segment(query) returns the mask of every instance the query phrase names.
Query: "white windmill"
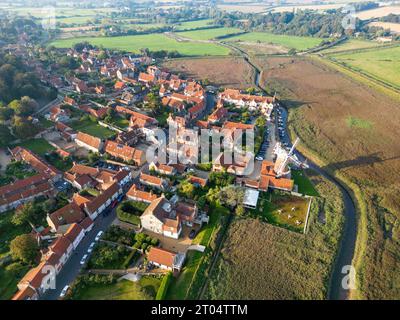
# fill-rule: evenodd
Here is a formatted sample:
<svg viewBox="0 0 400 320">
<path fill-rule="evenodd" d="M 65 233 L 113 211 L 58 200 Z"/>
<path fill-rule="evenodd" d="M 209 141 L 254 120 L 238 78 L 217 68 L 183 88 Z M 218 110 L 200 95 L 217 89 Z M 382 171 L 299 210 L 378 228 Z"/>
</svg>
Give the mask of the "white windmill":
<svg viewBox="0 0 400 320">
<path fill-rule="evenodd" d="M 289 151 L 282 147 L 280 141 L 275 145 L 274 152 L 277 157 L 274 166 L 274 170 L 276 174 L 276 177 L 281 177 L 290 174 L 290 168 L 286 166 L 291 163 L 301 168 L 307 168 L 309 167 L 306 162 L 300 161 L 294 153 L 295 148 L 299 141 L 301 141 L 297 137 Z"/>
</svg>

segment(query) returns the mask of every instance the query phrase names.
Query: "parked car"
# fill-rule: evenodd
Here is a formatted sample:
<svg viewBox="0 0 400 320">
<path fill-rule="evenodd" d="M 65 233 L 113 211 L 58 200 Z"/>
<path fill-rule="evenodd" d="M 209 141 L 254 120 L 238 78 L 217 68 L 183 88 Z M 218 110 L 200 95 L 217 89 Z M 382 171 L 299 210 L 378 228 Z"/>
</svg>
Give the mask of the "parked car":
<svg viewBox="0 0 400 320">
<path fill-rule="evenodd" d="M 84 265 L 88 256 L 86 253 L 82 258 L 80 262 L 81 265 Z"/>
<path fill-rule="evenodd" d="M 61 298 L 65 297 L 70 287 L 69 285 L 66 285 L 62 290 L 60 294 L 60 298 Z"/>
<path fill-rule="evenodd" d="M 91 253 L 93 251 L 95 244 L 95 242 L 92 242 L 89 247 L 87 251 L 89 253 Z"/>
<path fill-rule="evenodd" d="M 104 232 L 103 231 L 99 231 L 95 238 L 95 241 L 99 241 L 101 237 Z"/>
<path fill-rule="evenodd" d="M 258 157 L 257 155 L 256 160 L 261 161 L 263 160 L 263 157 L 259 156 Z"/>
</svg>

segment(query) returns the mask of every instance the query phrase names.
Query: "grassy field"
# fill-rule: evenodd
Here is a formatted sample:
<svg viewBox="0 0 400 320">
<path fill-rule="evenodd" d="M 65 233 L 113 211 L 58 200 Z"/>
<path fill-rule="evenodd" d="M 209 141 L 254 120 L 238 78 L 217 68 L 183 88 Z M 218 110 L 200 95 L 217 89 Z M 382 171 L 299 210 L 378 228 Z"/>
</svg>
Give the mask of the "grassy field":
<svg viewBox="0 0 400 320">
<path fill-rule="evenodd" d="M 377 47 L 382 46 L 382 44 L 372 41 L 353 39 L 349 39 L 337 45 L 327 49 L 320 51 L 320 53 L 327 54 L 343 51 L 354 50 L 369 48 Z"/>
<path fill-rule="evenodd" d="M 397 47 L 387 48 L 350 53 L 336 54 L 331 56 L 336 60 L 345 64 L 356 70 L 358 70 L 372 77 L 391 84 L 399 88 L 400 88 L 400 64 L 397 62 L 400 61 L 400 46 Z"/>
<path fill-rule="evenodd" d="M 33 139 L 27 140 L 18 144 L 18 146 L 20 146 L 30 150 L 42 157 L 47 153 L 52 151 L 56 149 L 55 148 L 49 144 L 46 140 L 42 138 L 37 138 L 39 139 Z"/>
<path fill-rule="evenodd" d="M 153 300 L 155 297 L 161 281 L 161 279 L 153 277 L 143 277 L 137 282 L 133 282 L 126 280 L 122 280 L 113 284 L 107 285 L 94 284 L 81 289 L 77 295 L 72 299 L 77 300 Z"/>
<path fill-rule="evenodd" d="M 204 20 L 199 20 L 184 22 L 181 23 L 176 25 L 175 30 L 180 30 L 193 29 L 197 28 L 206 27 L 212 25 L 213 20 L 211 19 L 202 19 Z"/>
<path fill-rule="evenodd" d="M 128 23 L 118 24 L 123 28 L 129 30 L 133 29 L 134 30 L 146 30 L 156 28 L 161 28 L 166 26 L 165 24 L 157 23 L 150 24 Z"/>
<path fill-rule="evenodd" d="M 250 211 L 253 218 L 261 217 L 266 222 L 281 227 L 286 228 L 289 230 L 299 232 L 303 232 L 309 203 L 309 199 L 288 195 L 290 194 L 282 194 L 278 192 L 274 192 L 270 193 L 262 193 L 256 209 Z M 293 212 L 292 208 L 296 208 Z"/>
<path fill-rule="evenodd" d="M 0 301 L 3 300 L 10 300 L 17 290 L 17 285 L 20 280 L 23 276 L 29 269 L 29 268 L 30 267 L 26 266 L 21 269 L 19 274 L 15 274 L 7 270 L 2 267 L 0 269 Z"/>
<path fill-rule="evenodd" d="M 306 172 L 303 170 L 296 170 L 292 169 L 291 172 L 291 177 L 294 181 L 295 185 L 299 186 L 298 187 L 298 192 L 305 195 L 314 196 L 319 196 L 319 195 L 315 188 L 309 179 Z"/>
<path fill-rule="evenodd" d="M 140 52 L 140 49 L 147 48 L 151 50 L 160 50 L 177 51 L 183 55 L 188 56 L 217 55 L 229 55 L 229 49 L 223 47 L 215 44 L 183 42 L 179 42 L 162 34 L 151 34 L 147 35 L 128 36 L 114 37 L 92 37 L 57 40 L 50 44 L 61 48 L 67 48 L 71 47 L 75 44 L 84 41 L 88 41 L 94 45 L 103 46 L 107 48 L 123 50 L 136 53 Z"/>
<path fill-rule="evenodd" d="M 223 27 L 225 28 L 220 28 L 208 29 L 192 31 L 187 31 L 178 33 L 178 37 L 179 36 L 196 40 L 210 40 L 219 37 L 240 32 L 242 32 L 242 30 L 237 28 L 227 28 Z"/>
<path fill-rule="evenodd" d="M 322 198 L 313 199 L 307 236 L 272 226 L 257 219 L 249 218 L 236 219 L 230 227 L 218 260 L 210 276 L 205 298 L 214 299 L 294 299 L 326 299 L 329 280 L 332 266 L 339 242 L 340 232 L 343 222 L 343 205 L 341 201 L 340 192 L 333 184 L 319 176 L 310 176 Z M 326 222 L 320 222 L 319 212 L 324 212 L 326 216 Z"/>
<path fill-rule="evenodd" d="M 400 295 L 399 287 L 400 279 L 397 269 L 400 250 L 400 230 L 398 222 L 400 209 L 398 198 L 400 187 L 398 178 L 400 174 L 400 141 L 395 133 L 400 131 L 400 115 L 398 111 L 399 102 L 377 91 L 373 85 L 368 86 L 347 73 L 343 75 L 339 69 L 331 68 L 331 63 L 321 60 L 301 58 L 268 58 L 264 62 L 263 84 L 277 91 L 282 102 L 289 107 L 289 124 L 292 134 L 300 137 L 302 142 L 299 146 L 300 151 L 346 183 L 353 193 L 358 203 L 359 214 L 358 235 L 355 258 L 352 262 L 357 271 L 357 290 L 352 292 L 351 298 L 378 299 L 397 299 Z"/>
<path fill-rule="evenodd" d="M 88 120 L 84 121 L 75 121 L 69 124 L 74 130 L 80 131 L 103 139 L 109 138 L 115 135 L 117 133 L 105 127 L 101 126 L 95 122 L 89 121 L 91 120 Z"/>
<path fill-rule="evenodd" d="M 293 48 L 299 51 L 308 49 L 316 46 L 321 43 L 322 39 L 318 38 L 308 37 L 303 37 L 283 35 L 277 35 L 269 33 L 259 32 L 251 32 L 246 34 L 230 37 L 224 40 L 227 41 L 231 41 L 250 42 L 255 43 L 259 42 L 264 43 L 270 43 L 274 44 L 281 45 L 288 48 Z"/>
</svg>

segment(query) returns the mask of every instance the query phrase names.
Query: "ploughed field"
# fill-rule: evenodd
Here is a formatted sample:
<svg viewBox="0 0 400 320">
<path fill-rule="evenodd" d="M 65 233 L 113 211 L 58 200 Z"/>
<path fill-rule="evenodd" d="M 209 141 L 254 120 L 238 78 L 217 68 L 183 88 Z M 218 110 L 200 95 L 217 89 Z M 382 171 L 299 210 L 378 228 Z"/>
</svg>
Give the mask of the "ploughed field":
<svg viewBox="0 0 400 320">
<path fill-rule="evenodd" d="M 178 59 L 167 61 L 162 65 L 175 73 L 180 73 L 192 78 L 202 80 L 208 79 L 211 84 L 219 86 L 235 88 L 248 88 L 253 86 L 254 76 L 255 76 L 253 68 L 240 57 L 228 57 L 224 58 L 212 58 L 190 59 Z"/>
<path fill-rule="evenodd" d="M 215 299 L 323 299 L 327 298 L 329 279 L 339 242 L 340 232 L 343 222 L 343 204 L 340 196 L 340 192 L 335 185 L 320 176 L 312 175 L 311 179 L 321 196 L 313 199 L 311 206 L 308 231 L 306 235 L 273 226 L 259 218 L 236 218 L 229 228 L 227 236 L 216 264 L 210 275 L 207 290 L 204 298 Z"/>
<path fill-rule="evenodd" d="M 384 299 L 400 298 L 399 276 L 398 272 L 400 249 L 400 228 L 398 223 L 400 208 L 398 197 L 400 189 L 400 142 L 398 135 L 400 128 L 399 102 L 392 99 L 330 68 L 321 62 L 307 58 L 296 58 L 278 57 L 259 60 L 265 71 L 261 81 L 272 91 L 277 91 L 290 110 L 289 125 L 302 141 L 301 149 L 311 151 L 308 155 L 315 155 L 327 165 L 327 169 L 343 178 L 355 192 L 362 210 L 358 233 L 358 242 L 356 259 L 358 290 L 352 293 L 357 297 Z"/>
</svg>

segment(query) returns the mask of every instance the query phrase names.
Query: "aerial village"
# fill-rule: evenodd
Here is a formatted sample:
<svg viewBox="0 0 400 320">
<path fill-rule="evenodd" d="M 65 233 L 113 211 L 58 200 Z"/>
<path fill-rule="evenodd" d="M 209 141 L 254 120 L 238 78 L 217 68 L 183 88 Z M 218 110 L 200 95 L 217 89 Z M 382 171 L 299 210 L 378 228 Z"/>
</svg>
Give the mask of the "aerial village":
<svg viewBox="0 0 400 320">
<path fill-rule="evenodd" d="M 54 277 L 61 282 L 64 296 L 69 284 L 64 274 L 66 268 L 75 268 L 77 273 L 86 266 L 97 244 L 102 241 L 110 228 L 128 229 L 149 240 L 146 245 L 136 248 L 140 256 L 135 264 L 136 272 L 172 272 L 176 277 L 184 267 L 187 250 L 205 251 L 205 246 L 192 243 L 197 234 L 210 222 L 210 206 L 196 192 L 207 193 L 218 178 L 229 176 L 229 184 L 243 188 L 244 196 L 241 205 L 244 209 L 256 211 L 271 189 L 291 196 L 298 194 L 298 187 L 291 175 L 291 168 L 303 169 L 308 165 L 299 160 L 294 151 L 296 143 L 290 145 L 285 128 L 284 112 L 275 97 L 249 93 L 231 88 L 223 89 L 201 84 L 201 79 L 189 79 L 158 67 L 154 60 L 146 56 L 132 56 L 108 51 L 105 58 L 97 48 L 84 48 L 80 51 L 73 49 L 61 51 L 81 63 L 74 76 L 57 73 L 57 69 L 46 68 L 33 59 L 31 63 L 42 82 L 58 89 L 58 98 L 40 111 L 50 125 L 36 136 L 48 142 L 62 162 L 71 164 L 63 170 L 56 168 L 47 158 L 23 146 L 9 148 L 11 158 L 30 167 L 34 174 L 0 187 L 0 212 L 19 210 L 36 199 L 56 199 L 59 193 L 67 195 L 67 204 L 48 214 L 44 225 L 33 225 L 31 234 L 41 246 L 40 263 L 26 273 L 18 284 L 18 292 L 14 295 L 13 300 L 40 299 L 51 291 L 43 280 L 47 273 L 42 271 L 48 266 L 55 266 Z M 172 163 L 169 158 L 179 153 L 187 141 L 181 138 L 187 130 L 197 131 L 203 129 L 230 132 L 249 129 L 255 132 L 255 154 L 246 154 L 232 162 L 226 159 L 223 152 L 207 164 L 185 163 Z M 146 162 L 146 151 L 158 142 L 152 134 L 159 129 L 167 131 L 171 125 L 178 130 L 177 141 L 167 144 L 167 162 Z M 306 226 L 306 218 L 294 218 L 293 225 Z M 246 176 L 246 168 L 254 159 L 254 169 Z M 30 55 L 26 51 L 13 54 Z"/>
</svg>

